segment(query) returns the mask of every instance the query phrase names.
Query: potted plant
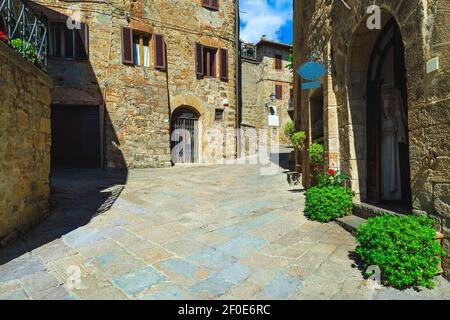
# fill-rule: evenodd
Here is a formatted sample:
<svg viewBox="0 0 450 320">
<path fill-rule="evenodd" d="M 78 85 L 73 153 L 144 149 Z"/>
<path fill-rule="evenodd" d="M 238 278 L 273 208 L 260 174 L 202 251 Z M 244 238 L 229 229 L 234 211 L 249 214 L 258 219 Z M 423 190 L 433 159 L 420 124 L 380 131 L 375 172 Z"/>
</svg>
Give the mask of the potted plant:
<svg viewBox="0 0 450 320">
<path fill-rule="evenodd" d="M 320 169 L 323 164 L 324 156 L 324 149 L 323 145 L 316 143 L 312 143 L 308 150 L 308 154 L 311 176 L 311 185 L 316 185 L 318 182 L 318 176 L 320 173 Z"/>
<path fill-rule="evenodd" d="M 287 136 L 291 143 L 294 148 L 294 159 L 296 167 L 296 171 L 292 173 L 295 174 L 295 178 L 293 178 L 294 181 L 298 183 L 299 178 L 299 174 L 301 171 L 301 166 L 300 162 L 298 158 L 299 153 L 304 149 L 304 145 L 306 138 L 306 133 L 303 131 L 295 131 L 295 126 L 293 122 L 289 121 L 286 125 L 284 131 L 286 136 Z"/>
<path fill-rule="evenodd" d="M 22 55 L 32 63 L 39 65 L 37 64 L 41 63 L 42 58 L 38 56 L 35 48 L 32 43 L 31 43 L 19 38 L 18 38 L 11 40 L 11 45 L 18 53 Z"/>
</svg>

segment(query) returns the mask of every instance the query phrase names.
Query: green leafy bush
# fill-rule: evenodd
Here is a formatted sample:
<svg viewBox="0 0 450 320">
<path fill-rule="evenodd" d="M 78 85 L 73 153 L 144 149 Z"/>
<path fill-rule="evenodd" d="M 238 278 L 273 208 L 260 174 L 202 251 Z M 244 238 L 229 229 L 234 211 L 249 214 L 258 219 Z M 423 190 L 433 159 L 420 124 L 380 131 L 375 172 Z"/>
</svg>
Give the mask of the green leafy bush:
<svg viewBox="0 0 450 320">
<path fill-rule="evenodd" d="M 295 131 L 295 125 L 292 121 L 288 121 L 285 125 L 284 130 L 285 135 L 286 135 L 290 140 Z"/>
<path fill-rule="evenodd" d="M 352 210 L 352 198 L 353 194 L 352 191 L 340 186 L 327 186 L 319 187 L 315 186 L 307 190 L 306 195 L 305 215 L 309 218 L 321 222 L 328 222 L 336 218 L 339 218 L 351 214 Z"/>
<path fill-rule="evenodd" d="M 35 63 L 39 62 L 36 51 L 33 45 L 30 43 L 19 38 L 18 38 L 11 40 L 11 44 L 14 49 L 20 54 L 25 56 L 30 62 Z"/>
<path fill-rule="evenodd" d="M 303 150 L 305 139 L 306 141 L 306 133 L 303 131 L 299 131 L 292 134 L 291 139 L 292 143 L 297 150 Z"/>
<path fill-rule="evenodd" d="M 324 158 L 324 149 L 323 145 L 316 143 L 312 143 L 308 150 L 309 160 L 311 165 L 316 165 L 322 163 Z"/>
<path fill-rule="evenodd" d="M 433 280 L 438 272 L 438 264 L 441 256 L 445 255 L 444 251 L 434 239 L 436 235 L 435 231 L 431 226 L 433 221 L 428 218 L 413 216 L 398 216 L 387 215 L 369 219 L 368 224 L 359 228 L 357 232 L 357 241 L 360 243 L 355 252 L 360 256 L 366 270 L 370 266 L 378 266 L 381 271 L 381 280 L 384 285 L 390 286 L 401 289 L 413 286 L 421 286 L 433 288 L 435 284 Z M 366 277 L 371 275 L 366 273 Z"/>
</svg>

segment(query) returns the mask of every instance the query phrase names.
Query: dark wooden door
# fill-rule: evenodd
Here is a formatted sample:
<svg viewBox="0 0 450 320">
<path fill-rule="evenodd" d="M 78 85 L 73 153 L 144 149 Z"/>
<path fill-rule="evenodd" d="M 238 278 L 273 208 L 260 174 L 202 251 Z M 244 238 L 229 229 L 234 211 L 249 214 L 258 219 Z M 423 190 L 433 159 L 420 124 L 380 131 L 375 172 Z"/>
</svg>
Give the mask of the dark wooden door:
<svg viewBox="0 0 450 320">
<path fill-rule="evenodd" d="M 100 159 L 100 131 L 99 108 L 95 106 L 52 106 L 52 146 L 51 151 L 52 167 L 68 168 L 97 168 L 101 166 Z"/>
</svg>

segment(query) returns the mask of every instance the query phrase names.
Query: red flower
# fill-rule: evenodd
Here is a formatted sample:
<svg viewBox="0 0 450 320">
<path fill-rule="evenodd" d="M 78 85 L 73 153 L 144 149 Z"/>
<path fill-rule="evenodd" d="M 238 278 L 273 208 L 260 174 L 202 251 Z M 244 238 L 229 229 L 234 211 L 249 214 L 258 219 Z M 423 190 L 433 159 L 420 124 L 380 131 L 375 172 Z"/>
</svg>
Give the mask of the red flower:
<svg viewBox="0 0 450 320">
<path fill-rule="evenodd" d="M 0 40 L 5 41 L 9 40 L 8 39 L 7 35 L 3 32 L 1 30 L 0 32 Z"/>
<path fill-rule="evenodd" d="M 335 173 L 336 172 L 332 169 L 329 169 L 328 172 L 329 175 L 334 175 Z"/>
</svg>

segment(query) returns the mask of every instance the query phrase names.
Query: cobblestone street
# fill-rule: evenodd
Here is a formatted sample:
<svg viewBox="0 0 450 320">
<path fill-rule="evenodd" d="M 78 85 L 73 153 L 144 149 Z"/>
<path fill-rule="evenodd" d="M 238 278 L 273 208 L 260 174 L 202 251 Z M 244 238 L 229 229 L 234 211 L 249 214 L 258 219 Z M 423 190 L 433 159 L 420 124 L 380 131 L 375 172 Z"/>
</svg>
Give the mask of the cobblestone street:
<svg viewBox="0 0 450 320">
<path fill-rule="evenodd" d="M 66 171 L 56 173 L 53 179 L 53 214 L 43 223 L 11 246 L 0 251 L 0 299 L 416 299 L 450 299 L 450 284 L 439 276 L 437 289 L 419 292 L 389 289 L 373 290 L 368 287 L 356 265 L 352 252 L 356 246 L 352 236 L 335 223 L 325 224 L 309 221 L 303 215 L 304 195 L 300 187 L 290 187 L 283 172 L 272 176 L 261 176 L 259 166 L 246 165 L 187 166 L 162 169 L 130 170 L 125 184 L 125 176 L 99 171 Z"/>
</svg>

